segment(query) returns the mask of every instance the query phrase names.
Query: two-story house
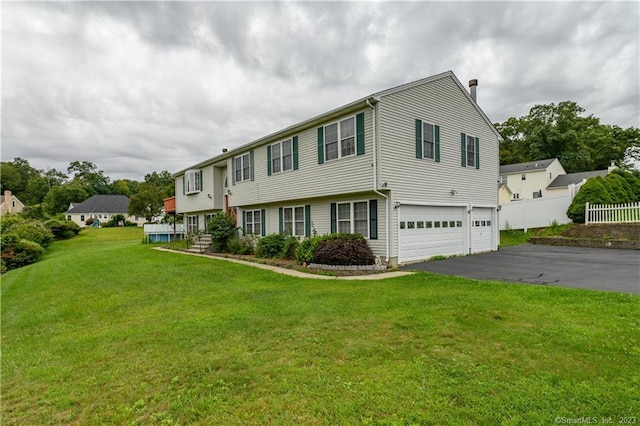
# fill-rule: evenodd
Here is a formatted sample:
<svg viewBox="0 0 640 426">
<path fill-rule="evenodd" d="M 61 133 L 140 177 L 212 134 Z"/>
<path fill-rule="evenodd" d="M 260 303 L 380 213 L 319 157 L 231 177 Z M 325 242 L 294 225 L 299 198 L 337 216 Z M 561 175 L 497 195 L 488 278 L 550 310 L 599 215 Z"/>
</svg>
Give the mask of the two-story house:
<svg viewBox="0 0 640 426">
<path fill-rule="evenodd" d="M 559 175 L 566 175 L 565 170 L 557 158 L 548 159 L 507 165 L 500 166 L 499 170 L 500 176 L 499 199 L 501 203 L 506 203 L 523 199 L 532 199 L 547 196 L 548 192 L 548 187 Z"/>
<path fill-rule="evenodd" d="M 302 237 L 333 232 L 360 233 L 367 239 L 374 253 L 392 265 L 422 260 L 438 255 L 457 255 L 497 250 L 499 239 L 497 217 L 498 195 L 494 187 L 498 177 L 498 148 L 500 135 L 471 95 L 450 70 L 440 74 L 373 94 L 253 141 L 175 173 L 177 214 L 183 214 L 189 231 L 202 230 L 212 215 L 221 212 L 235 214 L 244 233 L 262 235 L 281 232 Z M 475 96 L 476 80 L 471 80 L 472 92 Z"/>
</svg>

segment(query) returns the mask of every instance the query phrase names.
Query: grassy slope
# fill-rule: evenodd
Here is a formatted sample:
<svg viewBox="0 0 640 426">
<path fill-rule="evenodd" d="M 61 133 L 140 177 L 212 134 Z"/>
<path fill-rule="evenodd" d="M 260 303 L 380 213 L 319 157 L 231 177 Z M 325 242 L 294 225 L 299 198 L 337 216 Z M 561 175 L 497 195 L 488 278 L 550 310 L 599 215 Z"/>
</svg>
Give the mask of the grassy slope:
<svg viewBox="0 0 640 426">
<path fill-rule="evenodd" d="M 640 416 L 640 298 L 630 295 L 477 281 L 422 273 L 409 277 L 377 281 L 334 281 L 299 279 L 217 260 L 154 251 L 141 243 L 139 229 L 86 230 L 78 239 L 54 244 L 45 260 L 2 276 L 2 424 L 351 424 L 355 423 L 396 424 L 551 424 L 556 417 L 615 416 Z"/>
</svg>

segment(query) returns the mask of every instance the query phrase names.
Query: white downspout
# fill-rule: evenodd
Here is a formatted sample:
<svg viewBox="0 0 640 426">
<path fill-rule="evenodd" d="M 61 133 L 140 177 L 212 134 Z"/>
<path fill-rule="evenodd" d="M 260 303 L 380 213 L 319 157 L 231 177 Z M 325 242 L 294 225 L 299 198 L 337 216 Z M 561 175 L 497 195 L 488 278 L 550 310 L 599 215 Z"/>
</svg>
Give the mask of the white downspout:
<svg viewBox="0 0 640 426">
<path fill-rule="evenodd" d="M 372 109 L 373 125 L 373 191 L 377 194 L 385 199 L 385 216 L 386 222 L 385 231 L 386 253 L 386 263 L 389 263 L 390 253 L 390 226 L 389 203 L 389 197 L 377 190 L 377 145 L 378 143 L 376 129 L 377 125 L 376 120 L 376 107 L 370 103 L 370 99 L 366 99 L 366 104 Z"/>
</svg>

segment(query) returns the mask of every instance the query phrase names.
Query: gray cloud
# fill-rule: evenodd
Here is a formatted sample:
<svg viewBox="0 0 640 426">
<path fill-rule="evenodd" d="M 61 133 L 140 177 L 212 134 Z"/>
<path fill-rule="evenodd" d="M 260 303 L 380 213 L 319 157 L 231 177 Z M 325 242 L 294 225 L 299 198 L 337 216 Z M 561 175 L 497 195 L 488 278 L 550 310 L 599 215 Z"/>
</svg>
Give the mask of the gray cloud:
<svg viewBox="0 0 640 426">
<path fill-rule="evenodd" d="M 24 157 L 37 167 L 65 169 L 71 160 L 92 160 L 111 177 L 141 179 L 147 172 L 165 170 L 175 171 L 219 153 L 222 147 L 234 147 L 368 94 L 451 69 L 463 83 L 472 78 L 479 78 L 479 103 L 494 122 L 525 114 L 535 104 L 573 100 L 604 122 L 625 127 L 640 125 L 640 62 L 639 3 L 627 2 L 376 2 L 304 2 L 234 3 L 210 2 L 53 2 L 49 3 L 3 3 L 2 22 L 2 160 Z"/>
</svg>

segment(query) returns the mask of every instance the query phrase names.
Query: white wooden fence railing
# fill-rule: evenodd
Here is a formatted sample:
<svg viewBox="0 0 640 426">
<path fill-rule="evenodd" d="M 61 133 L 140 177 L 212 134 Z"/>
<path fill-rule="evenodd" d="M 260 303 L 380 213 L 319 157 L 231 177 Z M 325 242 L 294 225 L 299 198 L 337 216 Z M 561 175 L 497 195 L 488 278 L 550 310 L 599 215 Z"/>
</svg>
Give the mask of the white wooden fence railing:
<svg viewBox="0 0 640 426">
<path fill-rule="evenodd" d="M 640 223 L 640 202 L 623 204 L 609 205 L 591 205 L 587 202 L 585 206 L 585 225 L 600 223 Z"/>
</svg>

